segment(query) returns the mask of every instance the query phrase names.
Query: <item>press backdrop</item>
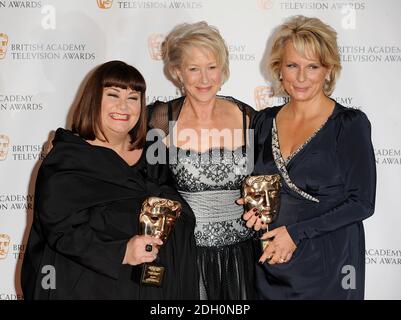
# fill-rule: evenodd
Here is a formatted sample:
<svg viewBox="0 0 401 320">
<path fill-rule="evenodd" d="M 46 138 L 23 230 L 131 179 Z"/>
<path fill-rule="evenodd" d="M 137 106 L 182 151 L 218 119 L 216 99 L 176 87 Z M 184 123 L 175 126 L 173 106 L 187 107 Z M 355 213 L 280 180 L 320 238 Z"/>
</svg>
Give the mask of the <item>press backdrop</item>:
<svg viewBox="0 0 401 320">
<path fill-rule="evenodd" d="M 376 214 L 364 222 L 366 229 L 366 299 L 401 299 L 401 125 L 401 35 L 401 2 L 397 0 L 196 0 L 115 1 L 77 0 L 62 1 L 50 0 L 28 1 L 0 0 L 0 299 L 22 299 L 19 274 L 32 215 L 32 207 L 34 200 L 33 188 L 38 166 L 43 155 L 43 146 L 54 129 L 68 125 L 71 108 L 83 79 L 94 66 L 109 60 L 119 59 L 135 66 L 142 72 L 148 82 L 147 102 L 171 99 L 177 96 L 177 91 L 163 74 L 163 65 L 160 59 L 160 44 L 166 34 L 178 23 L 205 20 L 220 30 L 228 45 L 230 56 L 231 77 L 221 90 L 221 94 L 234 96 L 259 109 L 282 103 L 282 98 L 272 96 L 271 86 L 263 71 L 267 45 L 273 29 L 288 16 L 299 14 L 318 17 L 337 29 L 343 71 L 332 97 L 347 107 L 362 109 L 368 116 L 372 124 L 378 174 Z"/>
</svg>

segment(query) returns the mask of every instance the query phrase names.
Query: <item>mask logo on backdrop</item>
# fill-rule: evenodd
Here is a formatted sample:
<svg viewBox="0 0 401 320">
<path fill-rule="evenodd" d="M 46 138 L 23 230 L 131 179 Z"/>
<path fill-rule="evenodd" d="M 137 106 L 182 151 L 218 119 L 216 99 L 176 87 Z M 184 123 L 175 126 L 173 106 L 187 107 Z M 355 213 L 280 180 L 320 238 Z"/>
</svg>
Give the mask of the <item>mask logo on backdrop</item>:
<svg viewBox="0 0 401 320">
<path fill-rule="evenodd" d="M 8 152 L 9 142 L 9 137 L 3 134 L 0 134 L 0 161 L 5 160 L 7 156 Z"/>
<path fill-rule="evenodd" d="M 38 144 L 29 144 L 17 145 L 19 144 L 10 145 L 10 138 L 6 135 L 0 133 L 0 161 L 6 160 L 6 159 L 10 150 L 10 156 L 12 160 L 17 161 L 32 161 L 43 160 L 47 154 L 50 150 L 49 145 L 46 143 L 42 145 Z"/>
<path fill-rule="evenodd" d="M 159 34 L 156 33 L 152 34 L 148 37 L 148 45 L 149 53 L 152 59 L 155 60 L 162 60 L 162 51 L 161 47 L 165 37 L 163 34 Z"/>
<path fill-rule="evenodd" d="M 10 243 L 10 237 L 9 235 L 0 233 L 0 260 L 4 259 L 7 257 L 9 249 Z"/>
<path fill-rule="evenodd" d="M 109 9 L 111 8 L 113 4 L 113 0 L 97 0 L 97 4 L 100 9 Z"/>
<path fill-rule="evenodd" d="M 7 34 L 4 33 L 0 33 L 0 59 L 4 59 L 6 54 L 8 42 L 8 38 Z"/>
<path fill-rule="evenodd" d="M 273 7 L 274 1 L 272 0 L 258 0 L 258 5 L 260 9 L 264 10 L 271 9 Z"/>
<path fill-rule="evenodd" d="M 262 86 L 257 86 L 254 90 L 254 97 L 256 108 L 259 111 L 273 106 L 274 99 L 273 95 L 274 95 L 273 89 L 271 85 L 266 85 Z"/>
</svg>

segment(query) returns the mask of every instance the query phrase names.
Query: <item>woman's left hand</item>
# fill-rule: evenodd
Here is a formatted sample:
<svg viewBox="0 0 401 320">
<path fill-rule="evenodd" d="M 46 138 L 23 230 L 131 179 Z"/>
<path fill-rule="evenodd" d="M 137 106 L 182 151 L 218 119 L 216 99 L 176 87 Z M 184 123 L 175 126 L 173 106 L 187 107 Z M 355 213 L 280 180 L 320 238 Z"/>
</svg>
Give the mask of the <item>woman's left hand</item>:
<svg viewBox="0 0 401 320">
<path fill-rule="evenodd" d="M 297 247 L 288 232 L 286 226 L 282 226 L 267 232 L 261 237 L 261 240 L 267 240 L 271 238 L 275 238 L 273 240 L 269 240 L 269 244 L 268 244 L 258 262 L 262 264 L 267 260 L 268 263 L 272 265 L 275 264 L 288 262 L 291 258 L 293 253 Z"/>
</svg>

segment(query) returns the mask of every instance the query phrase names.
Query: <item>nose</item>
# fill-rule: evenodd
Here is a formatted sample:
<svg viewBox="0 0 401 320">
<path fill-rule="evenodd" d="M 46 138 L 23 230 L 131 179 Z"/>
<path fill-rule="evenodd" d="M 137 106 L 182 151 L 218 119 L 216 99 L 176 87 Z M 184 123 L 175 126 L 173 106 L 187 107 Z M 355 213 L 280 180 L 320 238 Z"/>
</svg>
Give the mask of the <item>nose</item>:
<svg viewBox="0 0 401 320">
<path fill-rule="evenodd" d="M 301 82 L 305 81 L 306 77 L 306 73 L 305 75 L 306 70 L 303 68 L 299 68 L 297 75 L 297 79 L 300 83 Z"/>
<path fill-rule="evenodd" d="M 201 72 L 201 82 L 205 84 L 207 84 L 209 81 L 209 77 L 208 73 L 206 69 L 202 69 Z"/>
<path fill-rule="evenodd" d="M 121 98 L 119 102 L 118 103 L 118 108 L 122 110 L 124 110 L 128 109 L 128 99 L 124 98 Z"/>
<path fill-rule="evenodd" d="M 268 191 L 265 191 L 265 196 L 266 206 L 270 206 L 270 202 L 269 195 Z"/>
</svg>

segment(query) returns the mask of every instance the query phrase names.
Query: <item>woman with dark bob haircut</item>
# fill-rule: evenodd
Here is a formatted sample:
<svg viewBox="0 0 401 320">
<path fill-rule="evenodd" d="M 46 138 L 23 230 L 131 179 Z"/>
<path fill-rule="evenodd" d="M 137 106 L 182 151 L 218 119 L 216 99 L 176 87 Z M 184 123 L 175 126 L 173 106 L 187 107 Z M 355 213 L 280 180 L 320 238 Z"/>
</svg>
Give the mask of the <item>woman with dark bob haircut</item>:
<svg viewBox="0 0 401 320">
<path fill-rule="evenodd" d="M 59 128 L 56 132 L 52 148 L 40 167 L 36 183 L 34 217 L 22 269 L 22 286 L 25 299 L 196 299 L 198 294 L 196 272 L 194 229 L 195 219 L 192 212 L 175 190 L 166 184 L 170 179 L 164 165 L 149 165 L 146 159 L 146 135 L 145 80 L 137 69 L 120 61 L 111 61 L 98 66 L 88 79 L 73 115 L 72 131 Z M 158 238 L 139 234 L 139 215 L 143 201 L 151 195 L 178 201 L 183 205 L 181 216 L 177 219 L 172 232 L 164 243 Z M 143 285 L 139 278 L 144 263 L 150 263 L 158 257 L 157 263 L 166 267 L 161 287 Z"/>
</svg>

